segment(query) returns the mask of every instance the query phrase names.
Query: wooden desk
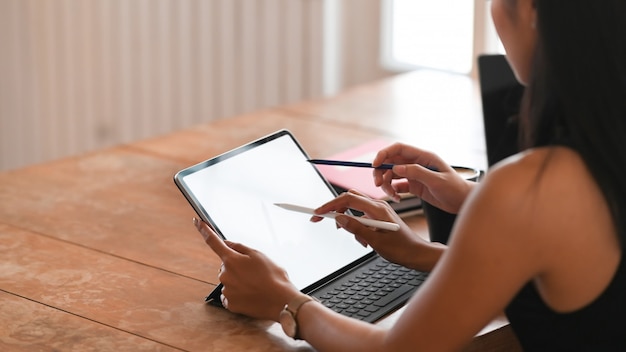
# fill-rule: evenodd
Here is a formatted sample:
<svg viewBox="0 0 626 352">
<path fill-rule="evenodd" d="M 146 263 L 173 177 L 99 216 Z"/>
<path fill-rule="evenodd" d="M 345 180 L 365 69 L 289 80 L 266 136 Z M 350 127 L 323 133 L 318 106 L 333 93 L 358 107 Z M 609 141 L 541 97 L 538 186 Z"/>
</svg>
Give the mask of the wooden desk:
<svg viewBox="0 0 626 352">
<path fill-rule="evenodd" d="M 176 171 L 281 128 L 290 129 L 313 157 L 322 157 L 384 134 L 395 137 L 389 133 L 339 119 L 312 110 L 331 109 L 345 99 L 354 99 L 349 93 L 339 100 L 331 99 L 305 105 L 271 109 L 199 126 L 157 138 L 0 174 L 0 327 L 0 350 L 87 350 L 110 351 L 128 350 L 251 351 L 302 351 L 311 349 L 305 342 L 295 342 L 285 337 L 278 325 L 246 318 L 204 304 L 203 297 L 215 286 L 219 261 L 206 246 L 191 224 L 194 213 L 173 183 L 172 176 Z M 499 320 L 485 329 L 467 350 L 509 350 L 516 344 L 506 321 Z M 420 216 L 408 220 L 420 234 L 426 235 L 424 221 Z M 381 95 L 380 105 L 393 95 Z M 392 316 L 379 324 L 392 324 Z M 370 87 L 373 97 L 377 88 L 375 84 Z M 386 81 L 382 87 L 393 85 L 393 81 Z"/>
</svg>

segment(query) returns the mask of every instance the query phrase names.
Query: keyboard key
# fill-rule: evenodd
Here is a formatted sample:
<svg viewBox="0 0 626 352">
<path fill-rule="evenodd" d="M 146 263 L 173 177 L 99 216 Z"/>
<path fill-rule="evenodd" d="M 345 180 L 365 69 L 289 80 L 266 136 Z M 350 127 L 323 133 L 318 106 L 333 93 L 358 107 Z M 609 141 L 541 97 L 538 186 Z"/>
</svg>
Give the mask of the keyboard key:
<svg viewBox="0 0 626 352">
<path fill-rule="evenodd" d="M 370 316 L 371 314 L 371 313 L 364 310 L 360 310 L 362 311 L 359 311 L 356 315 L 364 318 Z"/>
<path fill-rule="evenodd" d="M 424 279 L 416 278 L 407 282 L 407 284 L 414 286 L 418 286 L 422 284 Z"/>
<path fill-rule="evenodd" d="M 370 305 L 363 309 L 364 310 L 371 313 L 378 311 L 381 308 L 379 307 L 374 305 Z"/>
</svg>

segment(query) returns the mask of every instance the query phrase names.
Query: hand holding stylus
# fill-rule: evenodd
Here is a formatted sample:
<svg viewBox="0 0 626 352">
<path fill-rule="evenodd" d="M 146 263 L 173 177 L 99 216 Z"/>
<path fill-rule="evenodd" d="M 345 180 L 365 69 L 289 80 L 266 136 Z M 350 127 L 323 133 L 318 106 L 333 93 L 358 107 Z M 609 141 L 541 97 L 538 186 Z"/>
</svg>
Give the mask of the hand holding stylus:
<svg viewBox="0 0 626 352">
<path fill-rule="evenodd" d="M 323 214 L 315 214 L 314 209 L 292 204 L 282 203 L 275 203 L 275 205 L 284 209 L 327 218 L 334 218 L 339 215 L 344 215 L 352 218 L 358 221 L 363 225 L 377 228 L 390 231 L 397 231 L 400 229 L 400 225 L 390 222 L 383 221 L 360 217 L 350 215 L 342 213 L 331 212 Z"/>
</svg>

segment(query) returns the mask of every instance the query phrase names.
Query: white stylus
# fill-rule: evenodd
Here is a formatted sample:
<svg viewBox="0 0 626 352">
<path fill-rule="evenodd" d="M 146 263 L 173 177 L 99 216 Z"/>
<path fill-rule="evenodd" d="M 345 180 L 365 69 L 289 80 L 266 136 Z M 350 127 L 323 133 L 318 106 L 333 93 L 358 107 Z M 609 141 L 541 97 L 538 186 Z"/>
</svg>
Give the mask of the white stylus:
<svg viewBox="0 0 626 352">
<path fill-rule="evenodd" d="M 314 209 L 292 204 L 282 203 L 273 203 L 277 206 L 287 210 L 299 212 L 322 217 L 330 218 L 334 218 L 339 215 L 345 215 L 354 219 L 367 226 L 374 227 L 386 230 L 393 231 L 397 231 L 401 228 L 398 224 L 390 222 L 383 221 L 360 217 L 349 215 L 347 214 L 331 212 L 323 214 L 315 214 Z"/>
</svg>

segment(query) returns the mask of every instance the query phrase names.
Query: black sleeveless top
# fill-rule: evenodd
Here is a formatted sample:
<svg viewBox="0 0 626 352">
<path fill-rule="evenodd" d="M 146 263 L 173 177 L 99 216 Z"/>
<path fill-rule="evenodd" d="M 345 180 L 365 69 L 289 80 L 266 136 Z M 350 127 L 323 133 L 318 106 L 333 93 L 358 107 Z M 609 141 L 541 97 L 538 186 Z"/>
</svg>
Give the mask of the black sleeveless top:
<svg viewBox="0 0 626 352">
<path fill-rule="evenodd" d="M 506 309 L 506 314 L 511 326 L 525 351 L 626 351 L 626 266 L 625 253 L 623 252 L 618 268 L 611 282 L 604 292 L 588 305 L 576 311 L 568 313 L 558 313 L 549 308 L 542 300 L 534 285 L 530 283 L 523 287 Z M 584 276 L 579 279 L 585 281 Z"/>
</svg>

